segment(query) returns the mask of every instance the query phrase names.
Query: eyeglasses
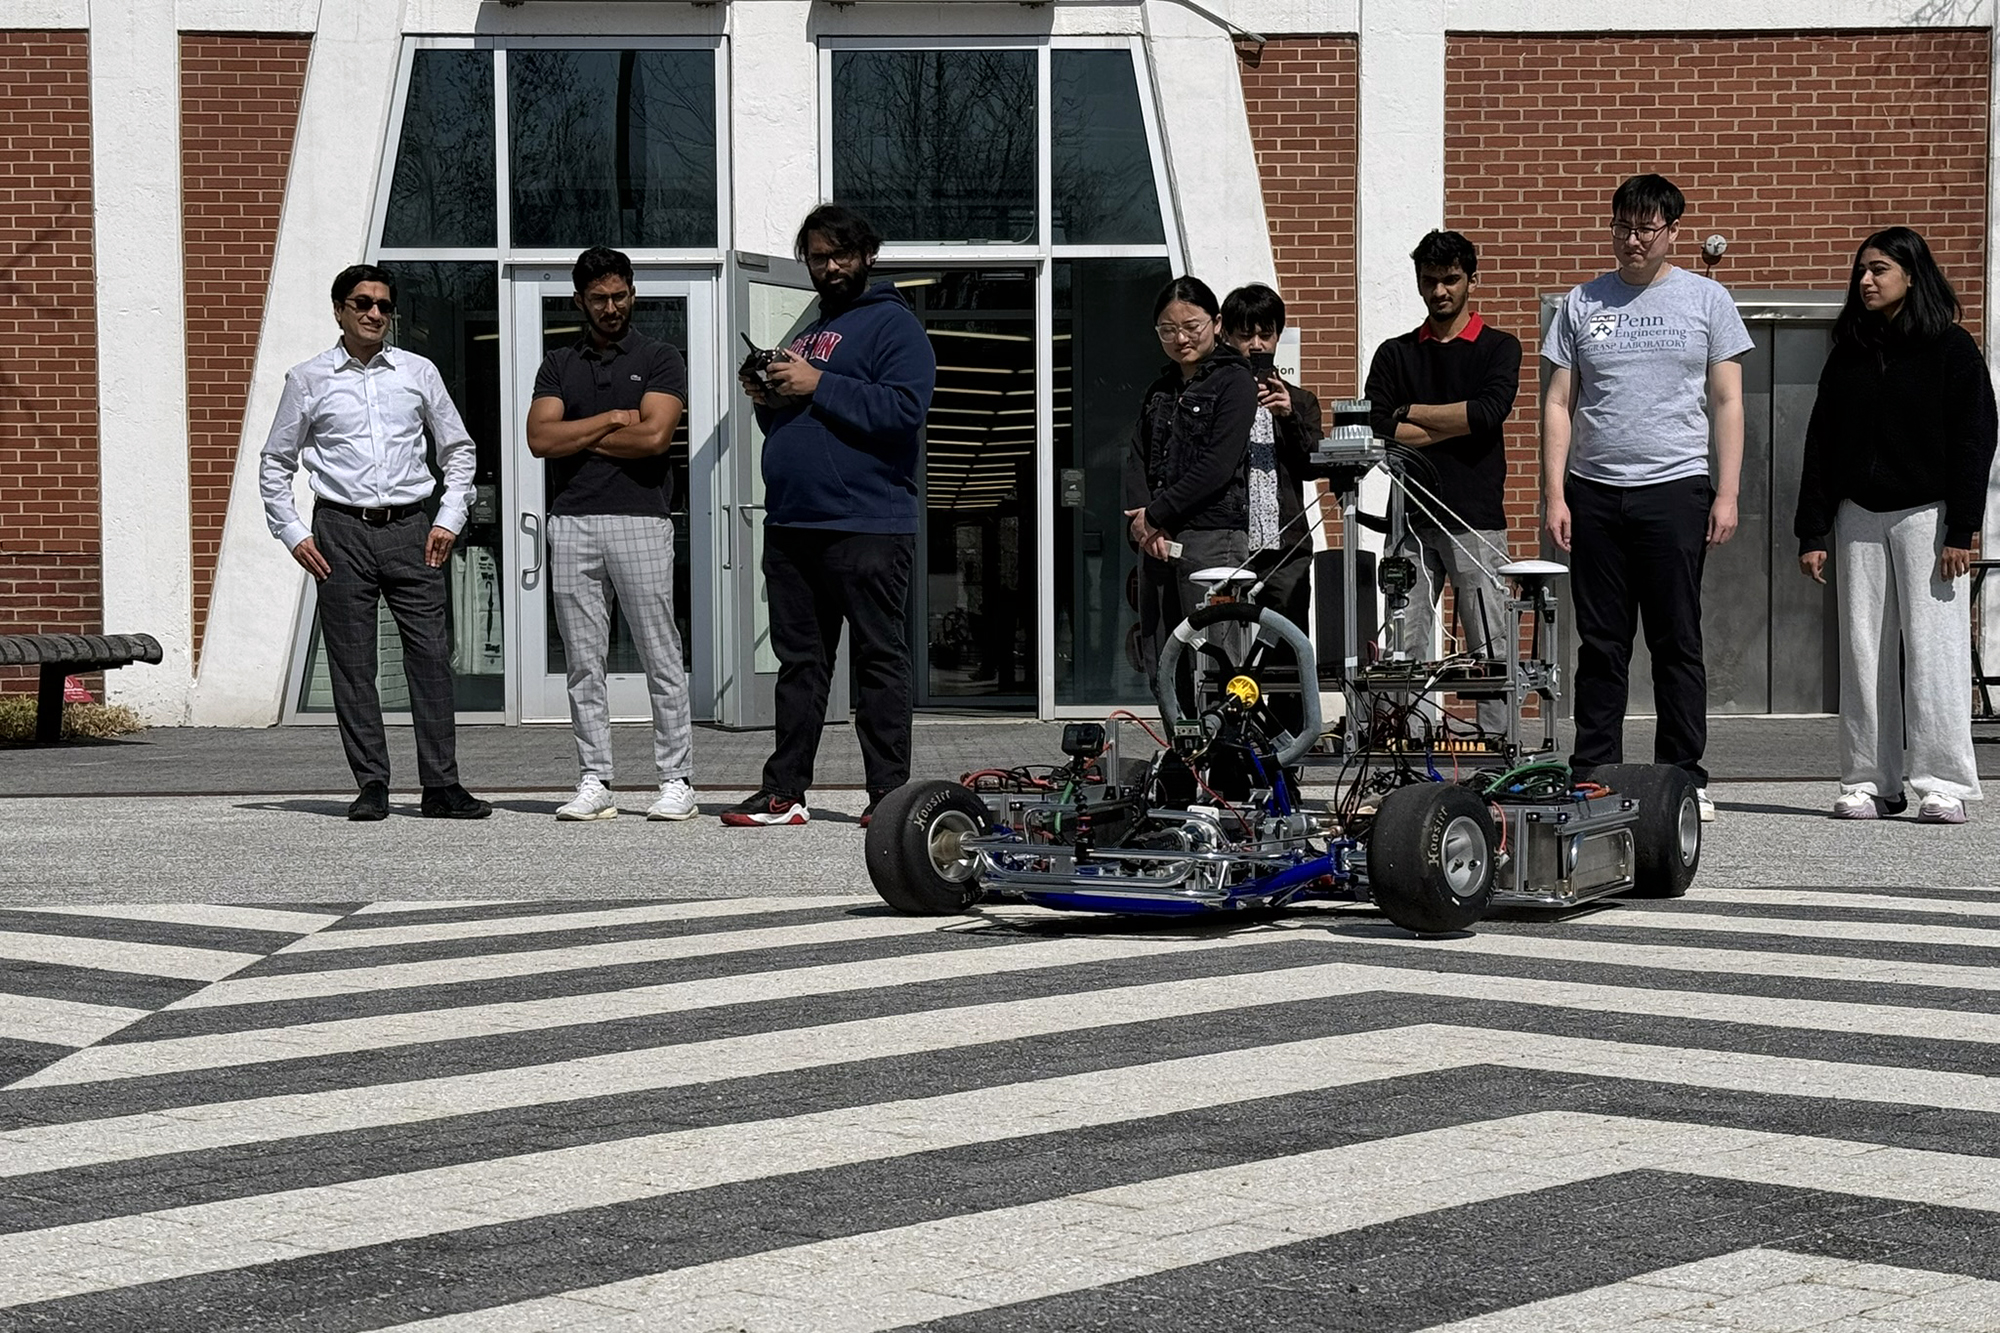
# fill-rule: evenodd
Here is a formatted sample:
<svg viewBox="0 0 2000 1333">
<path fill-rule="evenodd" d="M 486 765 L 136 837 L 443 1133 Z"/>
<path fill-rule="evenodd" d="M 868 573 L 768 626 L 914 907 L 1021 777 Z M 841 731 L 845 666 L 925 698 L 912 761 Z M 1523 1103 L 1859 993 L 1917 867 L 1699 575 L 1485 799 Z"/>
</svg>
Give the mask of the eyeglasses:
<svg viewBox="0 0 2000 1333">
<path fill-rule="evenodd" d="M 806 263 L 810 269 L 823 269 L 836 264 L 842 267 L 849 266 L 860 257 L 860 252 L 852 247 L 825 252 L 809 252 L 806 257 Z"/>
<path fill-rule="evenodd" d="M 584 303 L 589 309 L 599 311 L 628 304 L 634 299 L 634 292 L 628 288 L 623 290 L 609 293 L 595 293 L 584 296 Z"/>
<path fill-rule="evenodd" d="M 1164 343 L 1181 338 L 1191 341 L 1199 339 L 1213 324 L 1213 319 L 1196 320 L 1179 324 L 1163 323 L 1155 326 L 1155 332 L 1160 341 Z"/>
<path fill-rule="evenodd" d="M 1660 235 L 1673 227 L 1675 223 L 1665 223 L 1650 227 L 1636 227 L 1624 221 L 1614 221 L 1610 226 L 1611 235 L 1615 240 L 1622 241 L 1636 236 L 1644 245 L 1649 245 Z"/>
<path fill-rule="evenodd" d="M 352 296 L 341 303 L 358 315 L 364 315 L 377 308 L 386 317 L 393 316 L 396 307 L 393 299 L 377 299 L 364 296 Z"/>
</svg>

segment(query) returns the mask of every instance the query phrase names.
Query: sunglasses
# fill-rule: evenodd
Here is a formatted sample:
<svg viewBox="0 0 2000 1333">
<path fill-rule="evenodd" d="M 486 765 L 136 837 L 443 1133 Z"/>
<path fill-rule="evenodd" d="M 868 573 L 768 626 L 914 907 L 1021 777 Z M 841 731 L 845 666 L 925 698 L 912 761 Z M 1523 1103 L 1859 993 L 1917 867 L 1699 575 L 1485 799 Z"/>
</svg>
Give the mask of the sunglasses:
<svg viewBox="0 0 2000 1333">
<path fill-rule="evenodd" d="M 386 317 L 393 316 L 396 307 L 393 299 L 376 299 L 363 296 L 353 296 L 341 303 L 357 314 L 365 315 L 376 308 Z"/>
</svg>

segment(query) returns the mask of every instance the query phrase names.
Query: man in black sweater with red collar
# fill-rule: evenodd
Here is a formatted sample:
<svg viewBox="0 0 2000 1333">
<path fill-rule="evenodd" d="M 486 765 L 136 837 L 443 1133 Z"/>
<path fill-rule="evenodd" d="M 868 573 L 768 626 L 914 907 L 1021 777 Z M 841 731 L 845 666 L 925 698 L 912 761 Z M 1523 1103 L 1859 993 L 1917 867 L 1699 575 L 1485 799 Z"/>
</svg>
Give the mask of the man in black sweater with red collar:
<svg viewBox="0 0 2000 1333">
<path fill-rule="evenodd" d="M 1492 571 L 1509 559 L 1504 501 L 1507 466 L 1502 429 L 1518 394 L 1522 349 L 1517 337 L 1489 326 L 1468 306 L 1479 268 L 1476 249 L 1466 237 L 1453 231 L 1431 231 L 1412 252 L 1418 292 L 1427 305 L 1427 319 L 1413 331 L 1385 341 L 1374 354 L 1366 384 L 1377 435 L 1395 442 L 1412 493 L 1406 503 L 1407 537 L 1401 553 L 1416 560 L 1430 599 L 1413 619 L 1411 641 L 1399 646 L 1423 661 L 1439 657 L 1428 610 L 1437 606 L 1447 577 L 1454 591 L 1461 651 L 1488 658 L 1511 658 L 1515 652 L 1504 609 L 1504 581 Z M 1505 730 L 1506 703 L 1489 699 L 1479 704 L 1479 726 L 1493 735 Z"/>
</svg>

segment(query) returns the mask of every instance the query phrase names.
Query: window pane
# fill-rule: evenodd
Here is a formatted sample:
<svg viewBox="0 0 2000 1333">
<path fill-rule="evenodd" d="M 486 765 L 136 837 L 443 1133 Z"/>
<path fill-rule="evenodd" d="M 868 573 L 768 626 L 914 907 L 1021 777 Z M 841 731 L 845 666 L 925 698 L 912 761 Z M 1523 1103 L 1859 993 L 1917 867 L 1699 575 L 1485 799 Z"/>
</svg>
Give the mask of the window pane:
<svg viewBox="0 0 2000 1333">
<path fill-rule="evenodd" d="M 837 51 L 832 56 L 832 177 L 834 198 L 866 214 L 889 241 L 1028 243 L 1036 238 L 1037 144 L 1035 53 L 1028 51 Z"/>
<path fill-rule="evenodd" d="M 414 55 L 382 243 L 384 247 L 491 246 L 496 244 L 493 58 L 490 52 L 458 50 L 417 50 Z"/>
<path fill-rule="evenodd" d="M 505 661 L 500 505 L 502 439 L 499 384 L 498 283 L 494 263 L 404 262 L 396 264 L 397 308 L 390 341 L 433 360 L 477 447 L 471 510 L 445 570 L 447 581 L 447 632 L 458 711 L 500 712 L 505 706 Z M 409 703 L 400 638 L 385 604 L 378 611 L 378 686 L 385 711 L 407 711 Z M 316 621 L 311 637 L 301 711 L 331 712 L 330 678 Z M 433 475 L 441 477 L 432 440 L 430 462 Z"/>
<path fill-rule="evenodd" d="M 1091 259 L 1054 262 L 1054 443 L 1057 484 L 1054 564 L 1056 701 L 1061 704 L 1129 704 L 1147 699 L 1145 677 L 1138 656 L 1137 557 L 1127 540 L 1121 501 L 1122 470 L 1145 390 L 1164 361 L 1149 324 L 1153 299 L 1171 275 L 1165 259 Z"/>
<path fill-rule="evenodd" d="M 1165 237 L 1132 56 L 1128 50 L 1056 50 L 1051 53 L 1052 125 L 1053 240 L 1059 244 L 1161 243 Z"/>
<path fill-rule="evenodd" d="M 586 248 L 591 245 L 712 247 L 718 244 L 714 52 L 704 50 L 515 50 L 509 52 L 507 69 L 510 148 L 511 236 L 513 244 Z"/>
</svg>

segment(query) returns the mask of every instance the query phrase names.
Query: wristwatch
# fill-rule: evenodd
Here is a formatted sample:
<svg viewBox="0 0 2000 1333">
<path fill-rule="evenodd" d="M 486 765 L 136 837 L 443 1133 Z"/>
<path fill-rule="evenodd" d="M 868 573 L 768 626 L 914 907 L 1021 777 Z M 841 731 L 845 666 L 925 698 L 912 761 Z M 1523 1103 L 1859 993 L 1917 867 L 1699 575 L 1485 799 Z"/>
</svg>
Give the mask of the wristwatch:
<svg viewBox="0 0 2000 1333">
<path fill-rule="evenodd" d="M 1411 404 L 1404 404 L 1397 407 L 1392 414 L 1393 423 L 1399 425 L 1407 422 L 1411 408 Z"/>
</svg>

